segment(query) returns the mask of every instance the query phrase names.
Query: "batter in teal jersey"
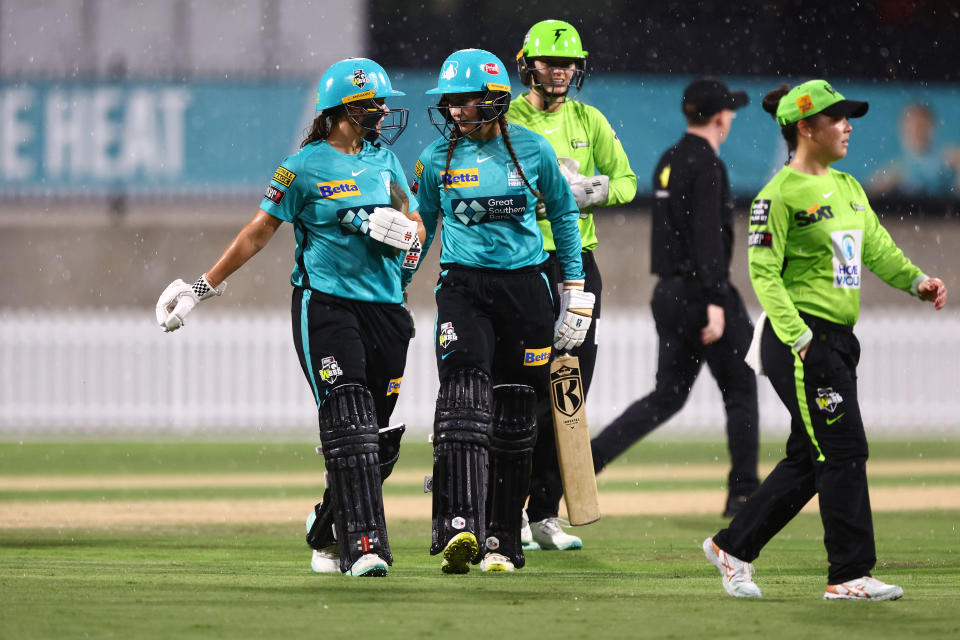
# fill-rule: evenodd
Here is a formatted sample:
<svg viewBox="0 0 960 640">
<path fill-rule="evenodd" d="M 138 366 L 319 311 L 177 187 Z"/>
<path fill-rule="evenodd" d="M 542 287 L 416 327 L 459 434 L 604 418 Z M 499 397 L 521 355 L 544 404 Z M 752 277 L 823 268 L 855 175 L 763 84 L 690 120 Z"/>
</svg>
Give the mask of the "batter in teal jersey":
<svg viewBox="0 0 960 640">
<path fill-rule="evenodd" d="M 587 55 L 577 30 L 569 23 L 558 20 L 544 20 L 531 27 L 517 56 L 519 74 L 522 82 L 531 89 L 511 102 L 508 119 L 546 137 L 558 156 L 565 179 L 569 182 L 580 210 L 578 223 L 581 239 L 586 291 L 594 294 L 596 302 L 590 330 L 583 343 L 570 352 L 579 359 L 585 397 L 590 388 L 596 363 L 602 287 L 601 275 L 593 253 L 598 244 L 593 212 L 594 207 L 623 205 L 633 200 L 637 189 L 637 180 L 616 133 L 598 109 L 572 99 L 571 94 L 580 90 L 584 81 Z M 540 434 L 534 458 L 529 504 L 525 513 L 533 522 L 522 529 L 525 549 L 581 549 L 581 539 L 562 531 L 557 518 L 562 487 L 556 455 L 550 407 L 544 403 L 539 412 Z M 546 214 L 549 208 L 541 201 L 538 216 L 546 250 L 554 254 L 555 246 L 552 224 Z"/>
<path fill-rule="evenodd" d="M 392 562 L 383 510 L 381 484 L 396 463 L 403 426 L 387 426 L 401 386 L 412 321 L 402 304 L 401 269 L 415 267 L 425 232 L 416 211 L 418 207 L 395 155 L 376 142 L 392 143 L 406 126 L 407 110 L 389 110 L 384 99 L 405 95 L 393 89 L 385 70 L 371 59 L 353 58 L 337 62 L 322 75 L 317 94 L 317 116 L 299 151 L 284 160 L 274 173 L 255 217 L 247 223 L 216 263 L 191 286 L 178 279 L 163 292 L 157 306 L 157 320 L 166 331 L 176 330 L 197 303 L 223 293 L 227 277 L 242 266 L 268 242 L 283 221 L 293 224 L 296 242 L 292 308 L 294 345 L 318 407 L 321 445 L 327 468 L 325 496 L 307 518 L 307 542 L 312 548 L 311 568 L 318 573 L 342 572 L 350 576 L 385 576 Z"/>
<path fill-rule="evenodd" d="M 861 349 L 852 329 L 859 316 L 861 277 L 866 267 L 890 285 L 932 302 L 937 310 L 945 306 L 947 291 L 941 279 L 928 277 L 905 257 L 883 228 L 856 179 L 829 166 L 846 156 L 852 128 L 849 119 L 865 115 L 868 103 L 847 100 L 824 80 L 813 80 L 788 90 L 785 85 L 765 96 L 763 108 L 776 118 L 793 157 L 753 200 L 750 213 L 749 262 L 751 281 L 767 318 L 758 325 L 751 351 L 759 349 L 759 368 L 767 377 L 791 415 L 791 432 L 786 445 L 786 454 L 727 527 L 703 543 L 704 554 L 719 569 L 726 592 L 737 597 L 761 597 L 760 589 L 752 580 L 753 563 L 766 543 L 794 517 L 817 494 L 829 567 L 824 599 L 893 600 L 902 597 L 903 589 L 871 577 L 876 555 L 866 471 L 868 449 L 858 398 L 857 367 Z"/>
<path fill-rule="evenodd" d="M 440 100 L 428 113 L 443 137 L 424 149 L 415 168 L 415 187 L 427 233 L 425 251 L 432 245 L 437 221 L 442 218 L 441 272 L 437 289 L 436 353 L 440 383 L 434 429 L 433 526 L 432 554 L 443 553 L 442 572 L 450 574 L 468 573 L 471 563 L 480 562 L 483 571 L 511 571 L 525 564 L 520 538 L 521 507 L 528 490 L 531 459 L 537 436 L 536 411 L 538 401 L 545 399 L 551 346 L 570 349 L 582 343 L 590 324 L 594 296 L 584 292 L 577 204 L 548 142 L 541 136 L 505 121 L 511 91 L 506 68 L 496 56 L 483 50 L 469 49 L 455 52 L 442 64 L 436 88 L 428 92 Z M 537 200 L 544 200 L 553 229 L 564 286 L 560 298 L 560 320 L 554 323 L 553 293 L 545 268 L 548 258 L 535 212 Z"/>
</svg>

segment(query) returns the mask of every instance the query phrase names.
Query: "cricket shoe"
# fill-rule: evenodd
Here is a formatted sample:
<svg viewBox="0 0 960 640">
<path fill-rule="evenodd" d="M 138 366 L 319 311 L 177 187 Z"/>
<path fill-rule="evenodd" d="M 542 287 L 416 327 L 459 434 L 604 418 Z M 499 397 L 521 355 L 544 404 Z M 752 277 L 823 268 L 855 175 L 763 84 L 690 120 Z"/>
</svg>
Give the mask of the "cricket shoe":
<svg viewBox="0 0 960 640">
<path fill-rule="evenodd" d="M 482 572 L 511 572 L 515 571 L 515 567 L 511 560 L 501 554 L 494 552 L 488 552 L 484 557 L 480 564 Z"/>
<path fill-rule="evenodd" d="M 582 547 L 582 540 L 578 537 L 564 532 L 560 526 L 558 517 L 551 517 L 540 521 L 530 523 L 531 532 L 533 540 L 538 544 L 541 549 L 548 550 L 580 550 Z"/>
<path fill-rule="evenodd" d="M 471 560 L 475 557 L 479 549 L 476 537 L 471 532 L 461 532 L 454 536 L 447 544 L 442 552 L 443 558 L 441 565 L 441 571 L 446 574 L 465 574 L 469 572 Z"/>
<path fill-rule="evenodd" d="M 888 584 L 869 576 L 865 576 L 860 578 L 835 585 L 827 585 L 824 595 L 824 599 L 836 599 L 870 601 L 898 600 L 903 594 L 903 590 L 900 586 Z"/>
<path fill-rule="evenodd" d="M 723 588 L 732 596 L 737 597 L 758 598 L 762 596 L 759 588 L 753 581 L 754 568 L 752 564 L 741 560 L 727 553 L 718 547 L 711 537 L 704 540 L 702 547 L 707 559 L 721 572 Z"/>
<path fill-rule="evenodd" d="M 312 570 L 316 573 L 341 573 L 340 564 L 339 553 L 337 545 L 332 545 L 319 550 L 314 549 L 312 555 L 310 565 Z"/>
<path fill-rule="evenodd" d="M 337 545 L 334 544 L 319 550 L 313 549 L 311 560 L 311 569 L 317 573 L 340 573 L 339 551 Z M 308 535 L 316 519 L 316 514 L 313 509 L 307 517 L 305 524 Z"/>
<path fill-rule="evenodd" d="M 528 517 L 525 510 L 522 510 L 522 517 L 520 537 L 523 550 L 540 550 L 540 545 L 534 541 Z"/>
<path fill-rule="evenodd" d="M 369 553 L 363 555 L 352 564 L 346 575 L 353 577 L 381 577 L 388 575 L 388 565 L 384 560 L 374 553 Z"/>
</svg>

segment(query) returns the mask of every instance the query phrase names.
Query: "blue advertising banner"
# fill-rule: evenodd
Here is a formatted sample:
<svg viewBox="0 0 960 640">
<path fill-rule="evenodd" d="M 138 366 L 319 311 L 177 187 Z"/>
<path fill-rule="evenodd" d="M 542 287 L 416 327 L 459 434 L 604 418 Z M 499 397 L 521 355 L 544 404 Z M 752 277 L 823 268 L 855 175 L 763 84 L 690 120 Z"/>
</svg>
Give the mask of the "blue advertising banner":
<svg viewBox="0 0 960 640">
<path fill-rule="evenodd" d="M 207 195 L 259 195 L 279 161 L 297 148 L 314 114 L 315 79 L 269 82 L 39 82 L 0 83 L 0 197 L 36 194 L 59 196 L 97 195 L 121 190 L 134 194 Z M 870 112 L 854 122 L 849 156 L 835 166 L 854 175 L 875 195 L 905 195 L 945 199 L 960 199 L 960 89 L 955 85 L 915 85 L 836 81 L 833 86 L 850 98 L 870 101 Z M 640 196 L 651 193 L 651 173 L 659 155 L 679 138 L 685 127 L 679 105 L 684 86 L 693 78 L 679 77 L 590 74 L 578 99 L 602 110 L 622 141 L 638 177 Z M 727 78 L 729 87 L 747 90 L 752 103 L 738 112 L 729 140 L 720 149 L 727 164 L 734 193 L 751 198 L 786 160 L 787 154 L 776 123 L 759 107 L 764 93 L 780 84 L 776 78 Z M 410 126 L 393 148 L 410 172 L 421 149 L 438 136 L 427 120 L 426 107 L 433 102 L 423 92 L 436 85 L 436 73 L 392 71 L 393 84 L 408 95 L 391 101 L 392 106 L 411 108 Z M 521 85 L 513 79 L 513 94 L 519 96 Z"/>
</svg>

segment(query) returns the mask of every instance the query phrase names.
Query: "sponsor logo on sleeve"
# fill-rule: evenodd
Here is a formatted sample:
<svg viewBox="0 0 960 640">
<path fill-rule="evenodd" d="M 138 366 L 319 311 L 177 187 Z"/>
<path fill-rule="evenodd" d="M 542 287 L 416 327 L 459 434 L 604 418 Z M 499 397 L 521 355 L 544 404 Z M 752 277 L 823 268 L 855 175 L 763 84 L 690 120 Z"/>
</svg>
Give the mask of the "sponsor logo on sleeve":
<svg viewBox="0 0 960 640">
<path fill-rule="evenodd" d="M 763 199 L 757 199 L 752 205 L 750 219 L 750 225 L 766 225 L 768 222 L 771 200 Z"/>
<path fill-rule="evenodd" d="M 269 200 L 278 205 L 280 204 L 285 194 L 285 192 L 272 185 L 268 185 L 264 197 Z"/>
<path fill-rule="evenodd" d="M 296 174 L 281 166 L 276 169 L 272 179 L 285 187 L 289 187 L 296 176 Z"/>
<path fill-rule="evenodd" d="M 424 170 L 424 166 L 421 161 L 418 160 L 414 168 L 414 173 L 417 179 L 422 179 L 422 174 Z"/>
<path fill-rule="evenodd" d="M 748 247 L 765 247 L 769 248 L 772 247 L 772 233 L 756 231 L 749 233 L 748 242 Z"/>
<path fill-rule="evenodd" d="M 505 195 L 470 199 L 451 199 L 450 205 L 454 215 L 464 225 L 471 226 L 482 223 L 508 221 L 522 222 L 526 213 L 527 203 L 526 195 Z"/>
<path fill-rule="evenodd" d="M 410 188 L 411 192 L 415 195 L 418 193 L 419 187 L 419 182 L 416 180 L 414 180 L 411 185 Z"/>
<path fill-rule="evenodd" d="M 357 185 L 355 180 L 351 179 L 341 179 L 332 181 L 317 183 L 317 187 L 322 199 L 333 199 L 363 195 Z"/>
<path fill-rule="evenodd" d="M 401 387 L 402 377 L 389 380 L 387 387 L 386 396 L 394 395 L 398 395 Z"/>
<path fill-rule="evenodd" d="M 456 188 L 475 187 L 479 185 L 479 168 L 470 168 L 468 169 L 455 169 L 441 173 L 441 180 L 445 189 Z"/>
<path fill-rule="evenodd" d="M 861 262 L 862 230 L 856 229 L 830 232 L 833 251 L 833 266 L 834 270 L 833 287 L 841 289 L 860 289 L 861 277 Z"/>
<path fill-rule="evenodd" d="M 551 348 L 549 347 L 538 349 L 525 349 L 524 356 L 523 366 L 541 366 L 546 364 L 549 362 L 551 355 Z"/>
</svg>

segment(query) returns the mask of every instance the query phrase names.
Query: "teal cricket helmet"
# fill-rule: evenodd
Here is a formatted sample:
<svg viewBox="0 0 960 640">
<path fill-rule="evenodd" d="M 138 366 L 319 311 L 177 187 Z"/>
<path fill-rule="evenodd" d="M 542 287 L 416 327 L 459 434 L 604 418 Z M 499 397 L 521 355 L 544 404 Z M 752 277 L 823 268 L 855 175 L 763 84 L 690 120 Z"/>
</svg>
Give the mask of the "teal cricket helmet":
<svg viewBox="0 0 960 640">
<path fill-rule="evenodd" d="M 316 111 L 320 112 L 333 107 L 368 99 L 404 96 L 405 94 L 394 89 L 384 68 L 374 61 L 366 58 L 347 58 L 334 64 L 324 72 L 319 83 L 316 101 Z"/>
<path fill-rule="evenodd" d="M 485 92 L 489 91 L 511 93 L 511 88 L 508 72 L 502 61 L 492 53 L 481 49 L 462 49 L 454 52 L 446 59 L 441 67 L 437 87 L 427 91 L 427 95 Z"/>
</svg>

